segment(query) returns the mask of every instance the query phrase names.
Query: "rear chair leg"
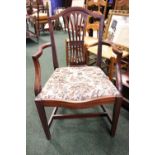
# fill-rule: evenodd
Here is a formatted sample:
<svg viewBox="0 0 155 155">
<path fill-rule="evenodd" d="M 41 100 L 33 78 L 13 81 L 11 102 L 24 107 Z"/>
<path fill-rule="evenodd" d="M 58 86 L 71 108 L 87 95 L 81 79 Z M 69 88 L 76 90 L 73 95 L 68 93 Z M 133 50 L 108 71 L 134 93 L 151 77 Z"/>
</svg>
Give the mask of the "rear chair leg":
<svg viewBox="0 0 155 155">
<path fill-rule="evenodd" d="M 43 128 L 47 139 L 50 140 L 51 139 L 51 135 L 49 129 L 46 115 L 45 111 L 44 106 L 39 103 L 35 102 L 36 104 L 36 105 L 38 112 L 42 125 Z"/>
<path fill-rule="evenodd" d="M 121 107 L 122 99 L 123 98 L 116 98 L 113 111 L 112 125 L 111 130 L 111 136 L 114 137 L 115 135 L 116 130 L 119 117 Z"/>
</svg>

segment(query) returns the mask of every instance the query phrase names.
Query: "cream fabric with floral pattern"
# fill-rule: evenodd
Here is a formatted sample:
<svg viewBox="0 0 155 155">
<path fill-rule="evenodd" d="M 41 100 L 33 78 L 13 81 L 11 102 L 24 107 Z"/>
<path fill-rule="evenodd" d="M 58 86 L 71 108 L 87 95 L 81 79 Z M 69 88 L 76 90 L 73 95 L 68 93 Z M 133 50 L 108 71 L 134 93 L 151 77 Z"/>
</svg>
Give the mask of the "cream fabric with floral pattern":
<svg viewBox="0 0 155 155">
<path fill-rule="evenodd" d="M 114 96 L 119 94 L 118 90 L 116 88 L 109 79 L 99 67 L 91 66 L 85 66 L 81 67 L 67 67 L 57 68 L 52 75 L 45 85 L 41 92 L 36 98 L 36 100 L 48 100 L 52 99 L 70 101 L 82 101 L 105 96 Z"/>
</svg>

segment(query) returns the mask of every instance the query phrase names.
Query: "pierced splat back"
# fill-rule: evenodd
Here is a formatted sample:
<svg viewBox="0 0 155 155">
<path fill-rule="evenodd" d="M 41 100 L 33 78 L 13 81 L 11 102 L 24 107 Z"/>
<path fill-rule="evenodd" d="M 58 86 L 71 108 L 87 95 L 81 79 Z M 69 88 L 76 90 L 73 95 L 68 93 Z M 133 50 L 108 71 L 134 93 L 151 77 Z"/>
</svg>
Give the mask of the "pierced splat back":
<svg viewBox="0 0 155 155">
<path fill-rule="evenodd" d="M 68 48 L 67 53 L 68 61 L 70 66 L 83 65 L 87 64 L 86 63 L 86 53 L 84 45 L 84 37 L 86 29 L 86 25 L 88 16 L 92 16 L 96 18 L 100 19 L 100 33 L 99 42 L 98 55 L 99 57 L 98 62 L 98 66 L 101 61 L 102 39 L 103 27 L 103 16 L 96 14 L 95 14 L 91 12 L 86 9 L 78 7 L 71 7 L 73 8 L 68 8 L 64 11 L 59 14 L 50 17 L 49 20 L 49 27 L 52 46 L 52 51 L 54 68 L 60 67 L 58 65 L 58 64 L 56 48 L 54 34 L 53 25 L 52 21 L 59 19 L 59 17 L 62 17 L 63 18 L 66 31 L 68 31 L 68 38 L 69 40 L 66 48 Z"/>
<path fill-rule="evenodd" d="M 67 28 L 69 39 L 69 41 L 67 45 L 68 51 L 68 53 L 67 53 L 69 65 L 82 65 L 86 64 L 86 53 L 84 47 L 84 36 L 86 28 L 87 15 L 81 12 L 77 11 L 76 11 L 72 13 L 68 13 L 64 15 L 65 25 L 66 29 Z"/>
</svg>

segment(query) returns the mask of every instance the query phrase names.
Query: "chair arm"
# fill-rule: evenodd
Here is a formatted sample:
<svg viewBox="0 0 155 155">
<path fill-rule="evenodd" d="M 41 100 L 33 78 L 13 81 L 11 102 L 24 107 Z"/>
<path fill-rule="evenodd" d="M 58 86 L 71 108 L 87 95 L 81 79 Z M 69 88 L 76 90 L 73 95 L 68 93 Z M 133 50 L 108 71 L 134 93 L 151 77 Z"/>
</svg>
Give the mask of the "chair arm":
<svg viewBox="0 0 155 155">
<path fill-rule="evenodd" d="M 116 86 L 120 93 L 122 93 L 122 81 L 121 66 L 121 62 L 122 54 L 123 54 L 118 48 L 117 49 L 115 45 L 112 45 L 112 49 L 115 54 L 117 55 L 116 62 Z"/>
<path fill-rule="evenodd" d="M 37 53 L 32 56 L 33 61 L 35 69 L 35 79 L 34 88 L 35 96 L 37 96 L 40 92 L 42 88 L 41 87 L 41 69 L 39 61 L 39 57 L 43 54 L 43 49 L 44 49 L 51 46 L 51 43 L 48 43 L 41 45 L 38 50 Z"/>
</svg>

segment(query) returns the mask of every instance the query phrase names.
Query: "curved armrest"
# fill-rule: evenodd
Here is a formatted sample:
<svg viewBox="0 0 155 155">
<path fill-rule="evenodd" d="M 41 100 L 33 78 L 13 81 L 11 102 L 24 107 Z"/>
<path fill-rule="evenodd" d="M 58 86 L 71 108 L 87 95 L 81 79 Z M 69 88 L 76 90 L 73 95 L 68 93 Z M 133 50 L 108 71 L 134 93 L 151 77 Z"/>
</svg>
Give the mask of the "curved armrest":
<svg viewBox="0 0 155 155">
<path fill-rule="evenodd" d="M 40 93 L 41 89 L 41 70 L 39 61 L 39 57 L 43 54 L 43 49 L 44 49 L 51 46 L 51 43 L 48 43 L 41 45 L 38 50 L 37 53 L 32 56 L 33 61 L 35 69 L 35 76 L 34 91 L 36 96 Z"/>
<path fill-rule="evenodd" d="M 116 86 L 120 93 L 122 93 L 122 81 L 121 66 L 121 61 L 122 55 L 123 53 L 117 48 L 115 47 L 117 46 L 112 45 L 112 48 L 113 52 L 117 55 L 116 62 Z"/>
</svg>

